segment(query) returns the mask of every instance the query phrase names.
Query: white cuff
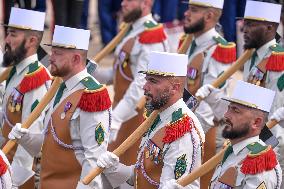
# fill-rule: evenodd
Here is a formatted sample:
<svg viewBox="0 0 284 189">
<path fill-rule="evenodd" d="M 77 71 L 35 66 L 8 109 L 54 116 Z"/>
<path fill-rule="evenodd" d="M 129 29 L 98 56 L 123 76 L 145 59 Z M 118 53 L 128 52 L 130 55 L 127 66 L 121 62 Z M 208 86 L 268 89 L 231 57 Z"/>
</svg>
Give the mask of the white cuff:
<svg viewBox="0 0 284 189">
<path fill-rule="evenodd" d="M 17 142 L 33 157 L 34 157 L 40 153 L 42 145 L 44 139 L 44 135 L 42 134 L 33 134 L 29 133 L 25 135 Z"/>
<path fill-rule="evenodd" d="M 104 172 L 105 176 L 106 176 L 113 188 L 114 188 L 118 187 L 124 183 L 129 179 L 134 176 L 134 165 L 130 166 L 127 166 L 123 164 L 119 163 L 119 164 L 116 170 L 112 172 L 108 172 L 106 169 Z"/>
<path fill-rule="evenodd" d="M 17 186 L 18 187 L 22 185 L 30 178 L 34 175 L 34 171 L 30 170 L 27 169 L 18 165 L 12 163 L 11 167 L 12 173 L 12 180 L 13 186 Z"/>
</svg>

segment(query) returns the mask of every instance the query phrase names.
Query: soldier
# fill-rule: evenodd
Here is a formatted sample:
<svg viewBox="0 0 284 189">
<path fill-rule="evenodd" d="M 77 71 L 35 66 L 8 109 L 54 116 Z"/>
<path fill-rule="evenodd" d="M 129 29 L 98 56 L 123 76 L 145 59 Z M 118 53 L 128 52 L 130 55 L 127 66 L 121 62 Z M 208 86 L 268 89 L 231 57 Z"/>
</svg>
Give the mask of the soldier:
<svg viewBox="0 0 284 189">
<path fill-rule="evenodd" d="M 3 118 L 2 135 L 8 140 L 8 135 L 14 125 L 25 121 L 47 91 L 50 81 L 50 74 L 46 69 L 39 61 L 36 53 L 42 39 L 44 27 L 45 13 L 16 8 L 12 8 L 9 22 L 7 26 L 7 34 L 5 40 L 5 48 L 2 65 L 5 67 L 12 66 L 9 76 L 6 81 L 6 87 L 3 102 Z M 7 156 L 11 164 L 13 174 L 12 178 L 14 186 L 22 188 L 34 188 L 34 171 L 32 170 L 34 159 L 20 144 L 19 146 L 14 148 Z M 32 125 L 30 128 L 30 133 L 41 133 L 43 129 L 43 122 L 44 112 Z"/>
<path fill-rule="evenodd" d="M 115 73 L 113 78 L 114 84 L 114 92 L 113 111 L 111 133 L 111 141 L 115 142 L 110 143 L 108 150 L 112 151 L 118 147 L 143 121 L 144 108 L 135 108 L 143 96 L 143 90 L 142 88 L 145 83 L 145 79 L 143 75 L 138 73 L 139 70 L 146 70 L 148 62 L 148 53 L 154 50 L 157 51 L 167 51 L 168 47 L 165 34 L 162 25 L 156 23 L 152 17 L 151 12 L 151 8 L 154 0 L 132 0 L 134 1 L 124 0 L 121 5 L 122 7 L 123 18 L 124 22 L 131 24 L 131 29 L 118 46 L 115 51 L 116 60 L 115 58 L 114 69 Z M 134 164 L 136 160 L 136 153 L 139 145 L 139 141 L 134 146 L 125 152 L 120 161 L 128 165 Z"/>
<path fill-rule="evenodd" d="M 227 111 L 224 115 L 223 124 L 224 122 L 225 127 L 222 133 L 223 137 L 227 139 L 230 139 L 231 143 L 225 153 L 222 161 L 215 171 L 215 172 L 212 178 L 210 188 L 214 189 L 227 188 L 241 188 L 254 189 L 267 188 L 280 189 L 282 177 L 281 176 L 282 171 L 276 157 L 275 153 L 270 146 L 265 145 L 265 143 L 259 139 L 259 135 L 267 120 L 271 107 L 275 93 L 274 91 L 241 81 L 238 81 L 231 97 L 232 98 L 219 98 L 217 94 L 220 93 L 218 89 L 213 89 L 210 95 L 203 92 L 206 101 L 216 107 L 225 102 L 223 100 L 230 102 Z M 206 86 L 204 86 L 202 92 L 206 91 Z"/>
<path fill-rule="evenodd" d="M 284 87 L 284 66 L 283 62 L 284 54 L 284 49 L 276 42 L 275 37 L 277 28 L 280 22 L 281 12 L 281 4 L 268 3 L 274 1 L 267 1 L 269 2 L 248 1 L 246 6 L 244 18 L 244 46 L 246 49 L 255 48 L 256 50 L 252 56 L 246 63 L 244 67 L 244 80 L 254 84 L 259 84 L 264 87 L 272 90 L 276 92 L 276 95 L 270 112 L 273 113 L 277 109 L 284 106 L 284 95 L 283 91 Z M 278 158 L 282 169 L 284 169 L 284 159 L 282 154 L 284 153 L 284 129 L 277 125 L 272 130 L 273 134 L 278 138 L 279 144 L 275 150 L 278 152 Z M 284 178 L 283 174 L 282 178 Z"/>
<path fill-rule="evenodd" d="M 155 52 L 149 53 L 149 63 L 147 71 L 143 71 L 146 75 L 146 83 L 143 88 L 146 99 L 146 106 L 148 110 L 158 110 L 159 113 L 153 124 L 144 135 L 139 148 L 137 162 L 135 166 L 126 166 L 119 162 L 119 158 L 111 152 L 107 152 L 99 157 L 97 164 L 100 167 L 106 168 L 105 173 L 114 188 L 126 181 L 138 188 L 159 188 L 163 189 L 172 188 L 176 186 L 175 180 L 192 171 L 196 168 L 201 165 L 202 144 L 204 140 L 204 135 L 203 130 L 197 118 L 192 111 L 188 109 L 182 98 L 186 77 L 187 56 L 173 53 Z M 195 180 L 188 188 L 199 188 L 199 180 Z"/>
<path fill-rule="evenodd" d="M 91 31 L 60 26 L 56 26 L 53 37 L 50 62 L 51 66 L 51 74 L 62 78 L 64 82 L 60 86 L 55 96 L 49 104 L 49 109 L 44 120 L 45 132 L 41 134 L 34 134 L 23 128 L 18 124 L 12 130 L 9 135 L 9 139 L 20 139 L 19 143 L 23 145 L 31 154 L 36 155 L 42 149 L 42 154 L 40 184 L 40 189 L 50 189 L 75 188 L 80 189 L 83 187 L 79 180 L 87 174 L 95 164 L 98 155 L 106 152 L 109 134 L 111 103 L 107 89 L 88 74 L 85 66 L 90 34 Z M 89 186 L 91 188 L 101 189 L 106 187 L 101 177 L 97 177 Z"/>
<path fill-rule="evenodd" d="M 186 88 L 193 94 L 195 94 L 198 88 L 205 84 L 211 83 L 230 66 L 236 59 L 236 47 L 234 43 L 229 43 L 217 32 L 215 28 L 221 16 L 223 7 L 223 0 L 189 0 L 189 8 L 185 13 L 184 29 L 185 33 L 193 35 L 193 39 L 187 50 L 186 54 L 188 55 L 187 79 Z M 196 115 L 199 119 L 203 128 L 206 133 L 205 151 L 204 162 L 216 153 L 216 148 L 219 149 L 222 147 L 224 140 L 221 136 L 221 127 L 213 127 L 218 125 L 218 121 L 214 120 L 213 112 L 209 105 L 206 102 L 202 101 L 195 111 Z M 202 177 L 201 188 L 207 188 L 210 178 L 210 173 L 207 177 Z M 220 86 L 224 93 L 227 93 L 228 82 L 227 82 Z"/>
</svg>

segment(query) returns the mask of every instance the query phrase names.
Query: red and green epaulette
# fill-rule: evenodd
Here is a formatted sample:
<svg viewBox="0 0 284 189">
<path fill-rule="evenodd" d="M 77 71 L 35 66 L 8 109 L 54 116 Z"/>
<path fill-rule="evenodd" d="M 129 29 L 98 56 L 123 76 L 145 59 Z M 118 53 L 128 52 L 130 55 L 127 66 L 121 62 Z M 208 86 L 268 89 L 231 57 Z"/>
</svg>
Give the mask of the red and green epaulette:
<svg viewBox="0 0 284 189">
<path fill-rule="evenodd" d="M 94 112 L 103 111 L 109 109 L 111 106 L 111 102 L 107 88 L 103 85 L 97 83 L 92 77 L 89 76 L 80 81 L 86 87 L 83 93 L 79 102 L 78 107 L 82 110 L 88 112 Z"/>
<path fill-rule="evenodd" d="M 187 114 L 183 114 L 182 111 L 182 109 L 181 108 L 172 113 L 172 121 L 168 124 L 166 125 L 165 130 L 165 135 L 163 138 L 163 143 L 170 143 L 180 138 L 186 134 L 186 133 L 191 132 L 192 128 L 194 128 L 194 122 L 191 117 L 190 118 Z"/>
<path fill-rule="evenodd" d="M 182 45 L 185 40 L 187 35 L 185 34 L 184 34 L 180 37 L 178 45 L 178 49 L 180 49 Z"/>
<path fill-rule="evenodd" d="M 266 66 L 266 70 L 269 71 L 280 72 L 284 70 L 284 48 L 279 45 L 280 44 L 276 44 L 272 46 L 269 48 L 273 51 L 268 59 Z"/>
<path fill-rule="evenodd" d="M 167 37 L 165 33 L 164 28 L 162 24 L 157 24 L 152 21 L 149 21 L 149 20 L 145 22 L 144 25 L 146 29 L 139 35 L 139 42 L 143 44 L 149 44 L 158 43 L 162 42 L 167 39 Z"/>
<path fill-rule="evenodd" d="M 257 142 L 255 143 L 249 144 L 247 147 L 250 151 L 246 158 L 243 160 L 241 168 L 241 172 L 244 174 L 252 174 L 250 175 L 258 174 L 262 172 L 272 170 L 277 164 L 277 162 L 276 155 L 271 146 L 264 146 Z"/>
<path fill-rule="evenodd" d="M 25 93 L 35 89 L 38 88 L 44 84 L 45 84 L 46 81 L 51 80 L 51 76 L 50 75 L 47 71 L 44 66 L 39 64 L 38 61 L 35 62 L 29 65 L 29 71 L 25 75 L 19 86 L 19 90 L 22 94 L 26 94 Z"/>
<path fill-rule="evenodd" d="M 0 176 L 4 175 L 6 172 L 8 168 L 8 166 L 5 161 L 4 161 L 2 156 L 0 156 Z"/>
<path fill-rule="evenodd" d="M 236 61 L 236 44 L 232 42 L 228 42 L 223 38 L 219 36 L 214 37 L 212 38 L 217 42 L 217 46 L 215 50 L 212 55 L 213 58 L 217 61 L 224 64 L 230 64 Z"/>
</svg>

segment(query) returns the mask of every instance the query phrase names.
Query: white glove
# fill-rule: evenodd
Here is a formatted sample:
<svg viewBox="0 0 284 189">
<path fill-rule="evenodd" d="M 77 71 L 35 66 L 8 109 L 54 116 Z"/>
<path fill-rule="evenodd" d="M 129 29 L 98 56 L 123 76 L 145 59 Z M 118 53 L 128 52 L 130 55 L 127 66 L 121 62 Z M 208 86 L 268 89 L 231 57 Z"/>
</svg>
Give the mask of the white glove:
<svg viewBox="0 0 284 189">
<path fill-rule="evenodd" d="M 20 123 L 16 123 L 16 124 L 12 129 L 8 136 L 9 139 L 11 140 L 18 139 L 18 140 L 22 138 L 25 134 L 29 133 L 29 130 L 21 127 L 23 125 Z"/>
<path fill-rule="evenodd" d="M 273 119 L 277 121 L 278 123 L 279 121 L 279 126 L 280 124 L 283 128 L 284 126 L 284 107 L 280 107 L 282 108 L 279 108 L 274 112 L 270 118 L 271 119 Z"/>
<path fill-rule="evenodd" d="M 76 189 L 93 189 L 88 185 L 86 185 L 81 182 L 78 182 Z"/>
<path fill-rule="evenodd" d="M 206 84 L 204 85 L 200 88 L 198 89 L 195 96 L 202 97 L 200 98 L 204 99 L 209 96 L 211 92 L 216 88 L 214 87 L 213 86 L 209 84 Z"/>
<path fill-rule="evenodd" d="M 166 181 L 165 185 L 161 188 L 164 189 L 183 189 L 184 187 L 178 184 L 175 179 L 172 179 L 168 181 Z"/>
<path fill-rule="evenodd" d="M 119 164 L 119 157 L 114 154 L 114 153 L 107 151 L 105 151 L 107 152 L 103 154 L 98 158 L 97 162 L 97 166 L 103 168 L 108 169 L 112 171 L 116 170 Z"/>
</svg>

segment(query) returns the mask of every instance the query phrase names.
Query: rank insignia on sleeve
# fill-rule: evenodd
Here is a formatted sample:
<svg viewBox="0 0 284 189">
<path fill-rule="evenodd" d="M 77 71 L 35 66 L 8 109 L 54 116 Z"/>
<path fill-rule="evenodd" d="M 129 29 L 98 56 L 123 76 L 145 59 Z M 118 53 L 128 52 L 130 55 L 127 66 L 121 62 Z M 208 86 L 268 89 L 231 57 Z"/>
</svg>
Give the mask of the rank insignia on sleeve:
<svg viewBox="0 0 284 189">
<path fill-rule="evenodd" d="M 186 154 L 184 154 L 179 157 L 178 158 L 176 162 L 174 173 L 175 175 L 175 179 L 179 179 L 185 172 L 187 167 L 187 163 Z"/>
<path fill-rule="evenodd" d="M 266 189 L 267 188 L 264 181 L 255 189 Z"/>
<path fill-rule="evenodd" d="M 98 144 L 101 145 L 104 141 L 105 134 L 104 133 L 104 129 L 102 125 L 102 123 L 99 123 L 96 128 L 95 131 L 95 138 Z"/>
</svg>

